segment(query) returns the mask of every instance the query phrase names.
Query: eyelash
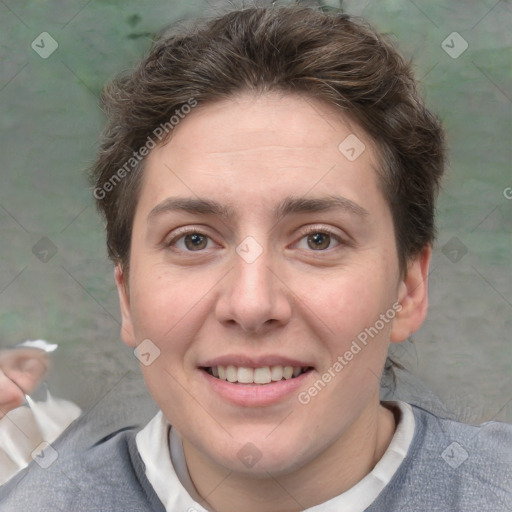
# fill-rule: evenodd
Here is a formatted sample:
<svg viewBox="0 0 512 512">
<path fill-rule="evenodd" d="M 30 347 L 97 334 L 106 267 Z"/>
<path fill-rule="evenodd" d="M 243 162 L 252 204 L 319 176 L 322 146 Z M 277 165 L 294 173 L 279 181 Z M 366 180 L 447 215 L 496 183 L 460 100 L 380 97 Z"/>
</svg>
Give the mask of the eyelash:
<svg viewBox="0 0 512 512">
<path fill-rule="evenodd" d="M 299 239 L 296 243 L 300 242 L 301 240 L 310 235 L 317 234 L 322 234 L 327 235 L 334 239 L 339 244 L 333 248 L 321 249 L 317 251 L 313 250 L 307 251 L 314 253 L 323 253 L 334 249 L 339 246 L 349 246 L 350 244 L 348 241 L 342 238 L 331 229 L 324 227 L 315 227 L 302 231 Z M 187 235 L 192 234 L 196 234 L 204 236 L 210 240 L 212 239 L 210 237 L 198 229 L 184 228 L 179 230 L 171 240 L 165 243 L 165 247 L 172 249 L 174 244 L 175 244 Z M 194 251 L 178 249 L 174 249 L 175 250 L 192 254 L 197 253 L 202 253 L 205 249 Z"/>
</svg>

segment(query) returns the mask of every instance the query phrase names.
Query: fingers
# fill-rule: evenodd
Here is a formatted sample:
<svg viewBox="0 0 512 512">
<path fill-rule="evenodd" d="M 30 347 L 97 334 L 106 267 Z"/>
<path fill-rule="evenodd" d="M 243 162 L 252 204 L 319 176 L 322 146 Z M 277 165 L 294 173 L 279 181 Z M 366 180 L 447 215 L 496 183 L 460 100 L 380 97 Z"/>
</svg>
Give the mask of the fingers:
<svg viewBox="0 0 512 512">
<path fill-rule="evenodd" d="M 25 399 L 22 389 L 14 382 L 0 369 L 0 419 L 10 411 L 22 405 Z"/>
<path fill-rule="evenodd" d="M 48 371 L 50 364 L 50 359 L 47 353 L 38 349 L 21 347 L 0 352 L 0 368 L 7 377 L 12 381 L 26 394 L 31 394 L 37 387 Z"/>
</svg>

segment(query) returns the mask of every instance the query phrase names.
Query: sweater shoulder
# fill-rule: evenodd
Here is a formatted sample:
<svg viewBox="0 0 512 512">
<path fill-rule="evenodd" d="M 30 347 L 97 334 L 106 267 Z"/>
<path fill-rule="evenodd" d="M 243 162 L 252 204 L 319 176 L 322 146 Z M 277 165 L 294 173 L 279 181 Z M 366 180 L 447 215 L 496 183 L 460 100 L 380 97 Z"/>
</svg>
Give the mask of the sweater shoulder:
<svg viewBox="0 0 512 512">
<path fill-rule="evenodd" d="M 59 439 L 53 446 L 49 446 L 24 470 L 0 488 L 0 511 L 7 512 L 23 510 L 29 512 L 47 512 L 59 510 L 85 512 L 100 510 L 110 512 L 137 510 L 165 511 L 165 510 L 146 477 L 144 465 L 137 450 L 135 439 L 138 430 L 132 427 L 127 427 L 113 432 L 93 444 L 76 449 L 73 437 L 68 435 L 64 440 Z"/>
<path fill-rule="evenodd" d="M 496 512 L 512 510 L 512 425 L 496 421 L 491 421 L 478 425 L 472 425 L 446 418 L 442 418 L 422 408 L 413 406 L 415 421 L 415 435 L 406 457 L 394 478 L 375 503 L 379 511 L 381 506 L 413 511 L 441 511 L 450 510 L 456 512 Z"/>
</svg>

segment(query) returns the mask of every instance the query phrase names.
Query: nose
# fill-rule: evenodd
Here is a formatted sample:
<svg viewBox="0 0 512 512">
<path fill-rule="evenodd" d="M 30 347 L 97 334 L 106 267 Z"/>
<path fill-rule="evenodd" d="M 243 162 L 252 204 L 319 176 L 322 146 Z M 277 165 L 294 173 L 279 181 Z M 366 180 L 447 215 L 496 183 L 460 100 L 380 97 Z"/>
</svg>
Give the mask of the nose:
<svg viewBox="0 0 512 512">
<path fill-rule="evenodd" d="M 217 302 L 216 313 L 218 321 L 225 324 L 237 325 L 245 332 L 264 334 L 270 329 L 285 325 L 290 319 L 292 310 L 291 293 L 271 256 L 264 250 L 261 255 L 253 261 L 244 258 L 242 253 L 234 255 L 234 267 L 227 277 Z"/>
</svg>

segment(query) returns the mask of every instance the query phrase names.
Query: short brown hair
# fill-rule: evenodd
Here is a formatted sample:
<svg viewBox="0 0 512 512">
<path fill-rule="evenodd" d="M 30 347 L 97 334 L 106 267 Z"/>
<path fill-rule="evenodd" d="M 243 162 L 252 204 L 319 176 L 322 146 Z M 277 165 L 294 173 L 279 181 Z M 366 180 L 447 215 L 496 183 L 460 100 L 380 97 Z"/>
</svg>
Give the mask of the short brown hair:
<svg viewBox="0 0 512 512">
<path fill-rule="evenodd" d="M 389 39 L 379 34 L 365 22 L 341 12 L 325 12 L 317 8 L 297 5 L 256 7 L 231 11 L 212 19 L 199 20 L 189 25 L 175 26 L 156 40 L 150 52 L 131 73 L 120 75 L 105 87 L 102 98 L 108 121 L 98 158 L 91 172 L 98 209 L 105 216 L 109 258 L 128 269 L 132 226 L 139 193 L 144 159 L 137 153 L 172 116 L 192 101 L 200 105 L 227 98 L 244 91 L 264 92 L 273 91 L 288 92 L 322 100 L 360 125 L 372 140 L 380 158 L 379 184 L 390 208 L 393 218 L 400 269 L 404 272 L 408 260 L 434 241 L 434 207 L 445 160 L 445 138 L 440 122 L 425 106 L 419 95 L 410 65 L 400 54 Z M 162 142 L 172 134 L 170 128 Z M 126 163 L 133 160 L 131 169 Z"/>
</svg>

